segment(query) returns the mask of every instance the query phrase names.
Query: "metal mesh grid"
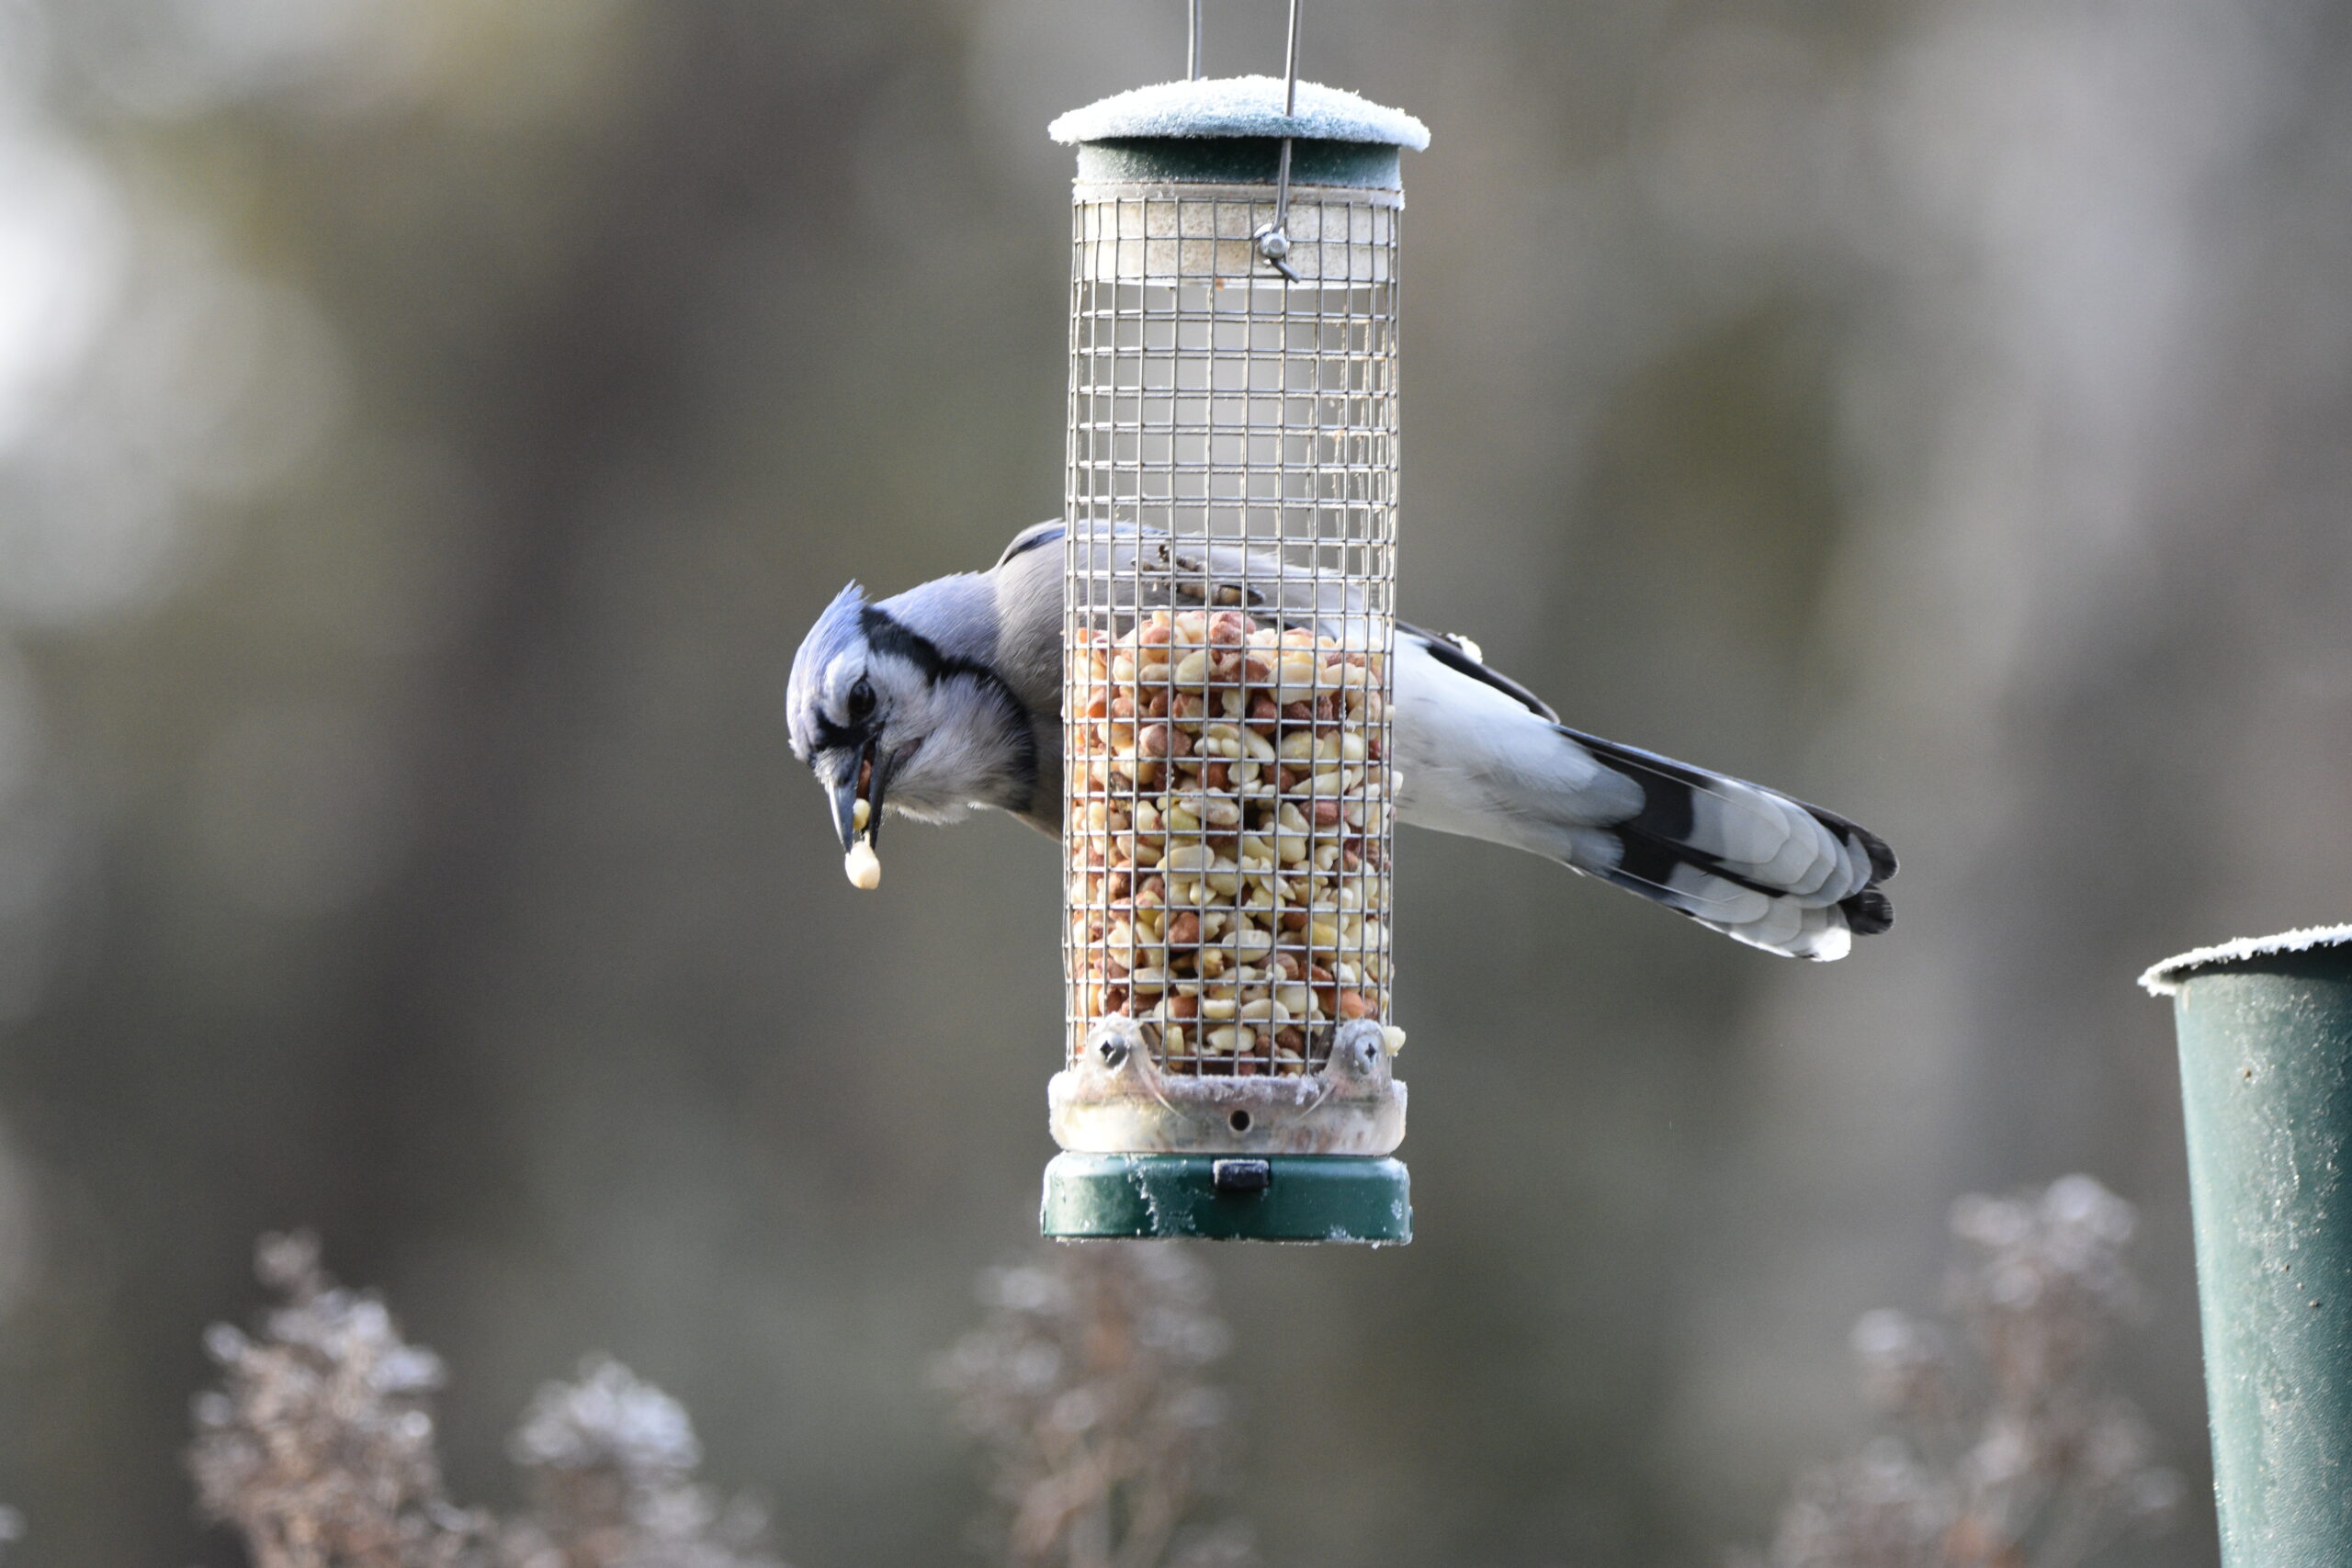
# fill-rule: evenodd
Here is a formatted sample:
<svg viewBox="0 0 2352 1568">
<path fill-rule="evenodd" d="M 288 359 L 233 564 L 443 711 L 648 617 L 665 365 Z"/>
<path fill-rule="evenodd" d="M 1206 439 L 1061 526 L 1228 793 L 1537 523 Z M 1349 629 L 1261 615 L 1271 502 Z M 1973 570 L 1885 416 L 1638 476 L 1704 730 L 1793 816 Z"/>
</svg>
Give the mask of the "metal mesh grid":
<svg viewBox="0 0 2352 1568">
<path fill-rule="evenodd" d="M 1261 187 L 1080 186 L 1075 201 L 1065 563 L 1066 974 L 1069 1052 L 1076 1063 L 1095 1023 L 1114 1012 L 1135 1018 L 1164 1072 L 1183 1075 L 1294 1075 L 1316 1066 L 1345 1018 L 1388 1019 L 1391 795 L 1389 696 L 1397 454 L 1397 197 L 1392 192 L 1294 188 L 1287 216 L 1293 283 L 1272 274 L 1250 237 L 1273 216 L 1272 192 Z"/>
</svg>

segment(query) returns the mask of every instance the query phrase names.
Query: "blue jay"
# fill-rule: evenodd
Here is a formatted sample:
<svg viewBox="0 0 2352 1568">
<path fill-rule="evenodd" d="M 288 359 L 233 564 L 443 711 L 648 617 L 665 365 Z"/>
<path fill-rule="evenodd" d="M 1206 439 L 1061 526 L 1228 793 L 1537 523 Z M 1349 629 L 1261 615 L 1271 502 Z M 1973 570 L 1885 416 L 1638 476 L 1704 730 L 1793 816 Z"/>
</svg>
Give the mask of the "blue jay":
<svg viewBox="0 0 2352 1568">
<path fill-rule="evenodd" d="M 1853 935 L 1888 931 L 1894 912 L 1879 885 L 1897 869 L 1887 844 L 1848 819 L 1759 786 L 1570 729 L 1533 694 L 1486 666 L 1475 643 L 1396 625 L 1392 741 L 1400 821 L 1523 849 L 1643 896 L 1738 941 L 1781 954 L 1828 961 L 1846 955 Z M 1062 827 L 1061 718 L 1064 525 L 1053 520 L 1023 531 L 989 571 L 955 574 L 875 603 L 854 582 L 828 605 L 797 651 L 786 697 L 791 745 L 831 795 L 834 825 L 860 886 L 879 879 L 872 847 L 885 810 L 923 822 L 955 822 L 977 807 L 1002 809 L 1057 837 Z M 1110 581 L 1134 581 L 1132 551 L 1153 551 L 1157 567 L 1260 585 L 1283 581 L 1228 545 L 1188 553 L 1165 536 L 1125 530 L 1107 546 Z M 1293 579 L 1276 612 L 1325 627 L 1358 607 L 1339 590 Z"/>
</svg>

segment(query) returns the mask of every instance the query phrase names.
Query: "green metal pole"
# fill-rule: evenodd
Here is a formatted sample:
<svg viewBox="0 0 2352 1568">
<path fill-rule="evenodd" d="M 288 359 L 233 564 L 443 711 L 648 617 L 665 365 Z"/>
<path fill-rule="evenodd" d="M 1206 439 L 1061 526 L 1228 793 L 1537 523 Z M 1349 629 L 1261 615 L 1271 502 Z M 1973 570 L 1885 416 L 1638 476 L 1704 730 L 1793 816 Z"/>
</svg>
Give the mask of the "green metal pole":
<svg viewBox="0 0 2352 1568">
<path fill-rule="evenodd" d="M 2188 953 L 2150 969 L 2142 984 L 2176 1000 L 2204 1347 L 2224 1568 L 2342 1568 L 2352 1563 L 2352 927 L 2293 932 Z"/>
</svg>

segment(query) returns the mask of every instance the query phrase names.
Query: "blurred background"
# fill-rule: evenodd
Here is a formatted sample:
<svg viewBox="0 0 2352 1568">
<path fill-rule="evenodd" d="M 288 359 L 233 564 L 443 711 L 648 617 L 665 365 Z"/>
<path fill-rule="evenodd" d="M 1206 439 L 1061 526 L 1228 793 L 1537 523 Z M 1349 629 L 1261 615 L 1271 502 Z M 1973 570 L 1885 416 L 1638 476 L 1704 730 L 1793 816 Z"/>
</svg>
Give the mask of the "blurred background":
<svg viewBox="0 0 2352 1568">
<path fill-rule="evenodd" d="M 1182 0 L 0 0 L 0 1495 L 28 1517 L 24 1564 L 234 1562 L 233 1544 L 197 1527 L 180 1460 L 205 1322 L 252 1311 L 251 1238 L 301 1223 L 452 1364 L 444 1437 L 458 1496 L 505 1497 L 502 1435 L 537 1383 L 605 1348 L 684 1399 L 722 1485 L 764 1491 L 799 1568 L 954 1562 L 978 1487 L 924 1367 L 974 1317 L 973 1272 L 1031 1237 L 1059 1011 L 1054 855 L 1012 820 L 896 831 L 886 887 L 855 895 L 780 717 L 788 658 L 818 608 L 854 574 L 882 592 L 990 559 L 1060 500 L 1069 156 L 1042 131 L 1057 112 L 1183 68 Z M 2352 9 L 2324 0 L 1323 0 L 1306 6 L 1304 73 L 1420 114 L 1435 142 L 1408 161 L 1404 612 L 1471 636 L 1584 728 L 1750 775 L 1854 816 L 1899 849 L 1898 929 L 1832 967 L 1779 962 L 1541 863 L 1450 839 L 1402 839 L 1398 934 L 1419 1238 L 1405 1251 L 1213 1251 L 1251 1449 L 1242 1505 L 1283 1568 L 1548 1568 L 1694 1562 L 1766 1535 L 1792 1473 L 1862 1431 L 1845 1340 L 1863 1309 L 1935 1305 L 1951 1199 L 2086 1169 L 2140 1205 L 2150 1303 L 2118 1374 L 2193 1483 L 2189 1527 L 2134 1562 L 2211 1562 L 2202 1403 L 2169 1018 L 2132 979 L 2180 948 L 2352 915 Z M 1273 0 L 1208 0 L 1211 73 L 1278 67 Z"/>
</svg>

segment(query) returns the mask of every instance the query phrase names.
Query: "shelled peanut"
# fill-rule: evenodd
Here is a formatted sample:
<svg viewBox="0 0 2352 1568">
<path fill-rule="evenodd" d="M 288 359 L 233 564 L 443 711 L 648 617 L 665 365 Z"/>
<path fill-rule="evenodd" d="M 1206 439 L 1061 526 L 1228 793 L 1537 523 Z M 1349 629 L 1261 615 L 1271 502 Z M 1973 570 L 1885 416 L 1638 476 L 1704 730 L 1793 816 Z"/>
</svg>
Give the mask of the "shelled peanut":
<svg viewBox="0 0 2352 1568">
<path fill-rule="evenodd" d="M 1069 914 L 1080 1029 L 1116 1013 L 1136 1019 L 1171 1071 L 1301 1074 L 1329 1052 L 1332 1029 L 1351 1018 L 1386 1019 L 1389 976 L 1387 839 L 1390 810 L 1383 654 L 1348 648 L 1310 629 L 1263 626 L 1238 609 L 1154 612 L 1117 638 L 1082 633 L 1069 649 Z M 1390 1050 L 1402 1045 L 1402 1031 L 1388 1030 Z"/>
</svg>

